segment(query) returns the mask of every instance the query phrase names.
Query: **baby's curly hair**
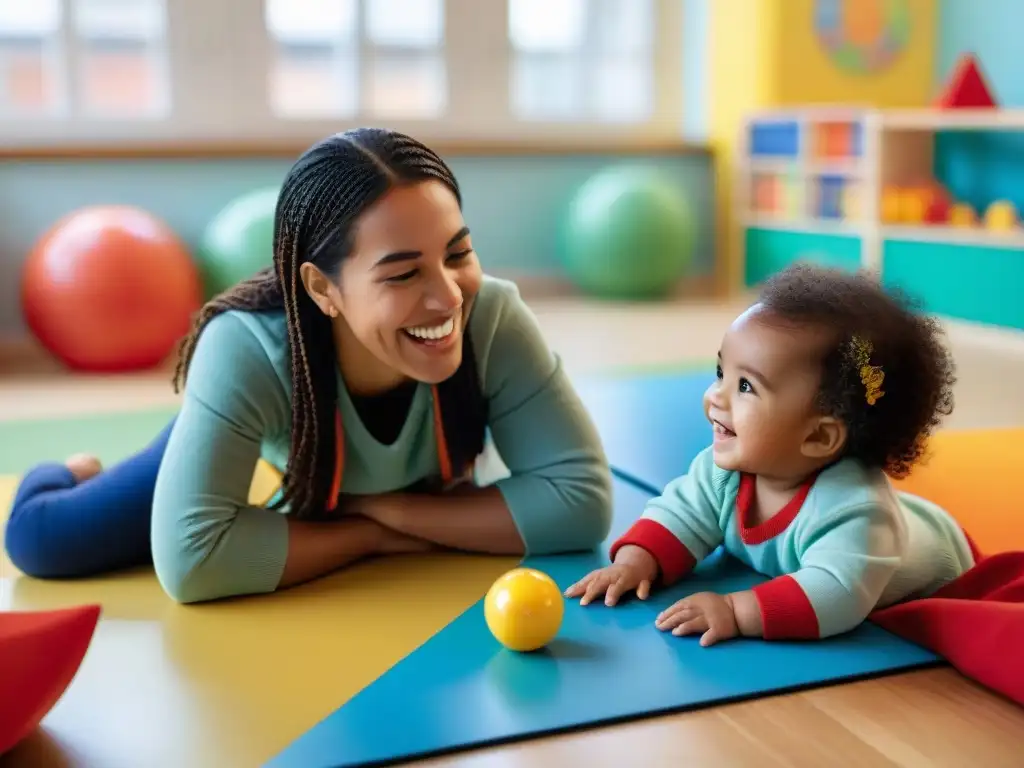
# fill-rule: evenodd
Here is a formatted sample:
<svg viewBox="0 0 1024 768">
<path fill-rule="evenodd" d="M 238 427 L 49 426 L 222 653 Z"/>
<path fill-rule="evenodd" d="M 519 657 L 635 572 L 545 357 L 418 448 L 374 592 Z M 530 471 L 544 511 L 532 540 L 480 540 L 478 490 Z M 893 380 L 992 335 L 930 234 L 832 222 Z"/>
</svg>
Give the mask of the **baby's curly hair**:
<svg viewBox="0 0 1024 768">
<path fill-rule="evenodd" d="M 762 286 L 759 300 L 768 314 L 792 323 L 821 325 L 836 332 L 836 342 L 824 353 L 819 403 L 824 412 L 841 419 L 847 425 L 848 437 L 843 455 L 881 469 L 894 478 L 904 478 L 924 456 L 928 437 L 954 407 L 955 364 L 943 342 L 940 322 L 924 314 L 904 292 L 885 288 L 872 273 L 847 271 L 800 262 L 770 277 Z M 885 376 L 880 385 L 881 395 L 870 405 L 857 354 L 860 342 L 867 342 L 871 364 Z"/>
</svg>

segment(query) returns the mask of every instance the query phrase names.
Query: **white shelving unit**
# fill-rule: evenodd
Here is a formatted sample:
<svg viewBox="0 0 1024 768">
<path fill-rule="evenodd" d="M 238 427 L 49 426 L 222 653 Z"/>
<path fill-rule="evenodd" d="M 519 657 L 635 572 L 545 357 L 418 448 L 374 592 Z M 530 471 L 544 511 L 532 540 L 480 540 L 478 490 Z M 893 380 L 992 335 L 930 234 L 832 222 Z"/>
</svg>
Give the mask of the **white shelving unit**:
<svg viewBox="0 0 1024 768">
<path fill-rule="evenodd" d="M 1020 224 L 1010 229 L 988 229 L 984 223 L 985 210 L 976 211 L 978 223 L 974 226 L 883 220 L 882 202 L 885 191 L 893 188 L 914 189 L 932 183 L 935 137 L 941 131 L 1024 132 L 1024 110 L 988 109 L 951 110 L 935 109 L 881 110 L 825 107 L 785 111 L 767 111 L 749 115 L 743 130 L 735 196 L 741 227 L 861 238 L 861 265 L 881 272 L 884 243 L 890 240 L 931 242 L 1024 250 L 1024 228 Z"/>
</svg>

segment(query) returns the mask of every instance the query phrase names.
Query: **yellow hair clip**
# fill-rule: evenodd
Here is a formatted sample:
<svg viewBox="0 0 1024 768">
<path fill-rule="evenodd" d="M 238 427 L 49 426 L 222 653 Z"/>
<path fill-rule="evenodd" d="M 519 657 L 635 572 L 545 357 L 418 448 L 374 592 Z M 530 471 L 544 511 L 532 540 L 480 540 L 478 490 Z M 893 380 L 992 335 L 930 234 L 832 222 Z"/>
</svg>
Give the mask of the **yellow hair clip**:
<svg viewBox="0 0 1024 768">
<path fill-rule="evenodd" d="M 854 336 L 851 342 L 855 361 L 858 367 L 861 381 L 866 389 L 866 400 L 869 405 L 874 405 L 885 393 L 881 388 L 884 381 L 884 372 L 881 366 L 870 365 L 870 359 L 873 349 L 871 342 L 858 336 Z"/>
</svg>

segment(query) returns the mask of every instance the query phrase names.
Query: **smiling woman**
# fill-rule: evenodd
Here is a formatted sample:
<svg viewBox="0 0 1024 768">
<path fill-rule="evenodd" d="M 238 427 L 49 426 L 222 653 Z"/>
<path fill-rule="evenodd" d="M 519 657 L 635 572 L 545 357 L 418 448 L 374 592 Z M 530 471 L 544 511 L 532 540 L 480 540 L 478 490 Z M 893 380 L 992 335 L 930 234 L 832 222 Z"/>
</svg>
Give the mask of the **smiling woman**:
<svg viewBox="0 0 1024 768">
<path fill-rule="evenodd" d="M 329 137 L 309 149 L 290 170 L 275 209 L 274 265 L 206 304 L 183 348 L 176 381 L 186 385 L 179 415 L 147 449 L 108 470 L 86 455 L 38 467 L 25 475 L 5 531 L 8 555 L 23 572 L 39 577 L 80 577 L 153 561 L 163 589 L 176 601 L 191 602 L 272 591 L 318 577 L 366 556 L 447 548 L 502 554 L 541 554 L 593 548 L 607 536 L 610 525 L 610 472 L 595 428 L 513 284 L 483 275 L 462 211 L 460 189 L 450 170 L 434 152 L 406 135 L 378 129 L 359 129 Z M 247 494 L 260 457 L 283 470 L 282 488 L 269 507 L 251 505 Z M 484 451 L 488 431 L 509 473 L 489 486 L 474 484 L 474 461 Z"/>
</svg>

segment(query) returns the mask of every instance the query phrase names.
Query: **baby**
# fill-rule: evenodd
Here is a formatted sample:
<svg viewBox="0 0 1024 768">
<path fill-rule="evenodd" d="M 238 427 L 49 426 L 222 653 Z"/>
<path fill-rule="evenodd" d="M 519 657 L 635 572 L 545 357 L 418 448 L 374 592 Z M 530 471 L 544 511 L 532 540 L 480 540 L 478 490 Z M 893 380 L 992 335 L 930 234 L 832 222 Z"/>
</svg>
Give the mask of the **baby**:
<svg viewBox="0 0 1024 768">
<path fill-rule="evenodd" d="M 724 336 L 718 356 L 717 377 L 704 395 L 704 411 L 713 428 L 713 444 L 695 457 L 686 474 L 670 482 L 661 495 L 649 501 L 641 517 L 610 549 L 612 564 L 590 573 L 565 592 L 586 605 L 602 595 L 610 607 L 629 591 L 646 600 L 653 586 L 675 583 L 718 546 L 771 579 L 751 589 L 727 594 L 697 593 L 675 603 L 656 617 L 656 627 L 677 635 L 700 634 L 704 646 L 739 636 L 785 639 L 823 638 L 856 628 L 872 611 L 911 598 L 927 596 L 975 565 L 975 552 L 967 536 L 947 512 L 926 500 L 895 491 L 888 478 L 904 478 L 923 455 L 927 436 L 952 409 L 953 363 L 941 341 L 938 322 L 912 311 L 905 300 L 883 290 L 875 277 L 800 264 L 768 279 L 757 302 L 736 319 Z"/>
</svg>

